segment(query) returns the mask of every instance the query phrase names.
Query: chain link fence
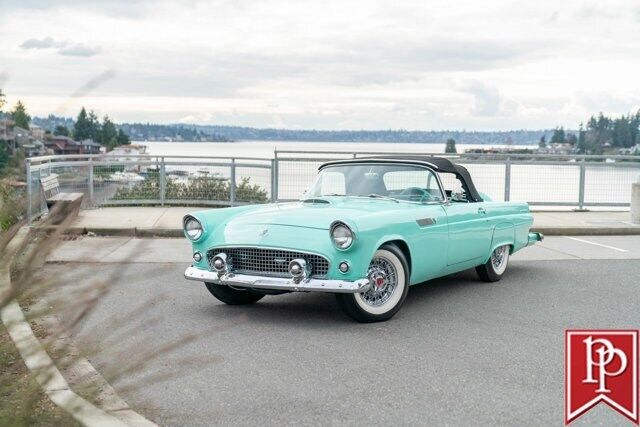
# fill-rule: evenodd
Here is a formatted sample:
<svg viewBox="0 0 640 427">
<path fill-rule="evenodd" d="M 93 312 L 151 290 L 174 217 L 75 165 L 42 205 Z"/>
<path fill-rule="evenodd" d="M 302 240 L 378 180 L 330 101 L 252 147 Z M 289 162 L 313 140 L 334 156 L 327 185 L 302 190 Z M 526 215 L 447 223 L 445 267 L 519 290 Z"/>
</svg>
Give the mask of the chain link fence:
<svg viewBox="0 0 640 427">
<path fill-rule="evenodd" d="M 27 159 L 28 216 L 32 220 L 47 211 L 46 203 L 41 187 L 41 179 L 53 174 L 57 176 L 61 192 L 84 193 L 82 208 L 123 205 L 164 205 L 231 206 L 278 201 L 298 200 L 311 185 L 321 164 L 331 160 L 390 154 L 377 152 L 276 151 L 273 158 L 246 158 L 138 155 L 122 159 L 108 155 L 86 156 L 47 156 Z M 468 168 L 479 191 L 496 201 L 520 201 L 535 205 L 574 207 L 581 209 L 591 206 L 626 207 L 630 205 L 631 184 L 640 180 L 640 159 L 630 156 L 566 156 L 522 155 L 488 155 L 470 154 L 452 156 L 451 160 Z M 452 184 L 443 176 L 445 187 Z M 409 155 L 425 155 L 425 153 L 403 153 Z"/>
</svg>

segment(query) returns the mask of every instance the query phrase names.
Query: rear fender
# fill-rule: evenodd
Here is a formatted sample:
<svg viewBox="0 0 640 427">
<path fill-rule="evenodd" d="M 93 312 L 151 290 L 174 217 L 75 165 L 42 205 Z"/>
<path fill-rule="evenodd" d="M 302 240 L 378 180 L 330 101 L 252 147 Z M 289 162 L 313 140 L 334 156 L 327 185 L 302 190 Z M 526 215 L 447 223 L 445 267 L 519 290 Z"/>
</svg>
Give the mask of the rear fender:
<svg viewBox="0 0 640 427">
<path fill-rule="evenodd" d="M 515 226 L 511 223 L 499 223 L 494 229 L 490 250 L 484 260 L 485 264 L 489 259 L 492 252 L 497 248 L 504 245 L 510 245 L 510 252 L 512 252 L 514 247 L 515 239 Z"/>
</svg>

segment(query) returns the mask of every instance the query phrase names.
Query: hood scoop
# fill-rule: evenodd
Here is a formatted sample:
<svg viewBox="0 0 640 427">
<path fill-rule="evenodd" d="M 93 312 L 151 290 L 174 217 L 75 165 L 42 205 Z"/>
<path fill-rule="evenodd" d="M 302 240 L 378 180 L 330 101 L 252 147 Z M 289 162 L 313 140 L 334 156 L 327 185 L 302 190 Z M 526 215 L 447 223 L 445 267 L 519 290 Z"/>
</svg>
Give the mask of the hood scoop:
<svg viewBox="0 0 640 427">
<path fill-rule="evenodd" d="M 326 205 L 331 204 L 331 202 L 327 200 L 319 198 L 309 198 L 311 199 L 306 199 L 302 201 L 304 204 L 319 205 Z"/>
</svg>

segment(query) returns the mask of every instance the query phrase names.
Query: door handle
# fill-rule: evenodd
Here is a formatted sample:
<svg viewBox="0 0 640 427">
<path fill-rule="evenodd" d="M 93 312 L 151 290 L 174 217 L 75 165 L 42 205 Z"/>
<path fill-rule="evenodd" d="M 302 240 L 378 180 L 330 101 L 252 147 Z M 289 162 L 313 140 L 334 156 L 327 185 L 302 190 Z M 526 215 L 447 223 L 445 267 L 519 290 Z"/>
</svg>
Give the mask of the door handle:
<svg viewBox="0 0 640 427">
<path fill-rule="evenodd" d="M 479 207 L 477 212 L 480 214 L 484 214 L 482 215 L 486 214 L 486 209 L 482 207 Z"/>
</svg>

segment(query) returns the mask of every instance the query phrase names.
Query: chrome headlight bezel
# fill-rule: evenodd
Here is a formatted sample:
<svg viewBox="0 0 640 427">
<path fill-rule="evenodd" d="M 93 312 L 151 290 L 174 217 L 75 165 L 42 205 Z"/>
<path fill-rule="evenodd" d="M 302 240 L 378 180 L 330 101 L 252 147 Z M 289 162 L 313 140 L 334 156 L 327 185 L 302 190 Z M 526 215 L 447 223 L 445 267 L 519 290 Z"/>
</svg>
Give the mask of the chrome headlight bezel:
<svg viewBox="0 0 640 427">
<path fill-rule="evenodd" d="M 332 242 L 335 248 L 342 251 L 350 249 L 353 245 L 356 239 L 356 234 L 350 226 L 344 222 L 340 221 L 334 221 L 331 225 L 329 229 L 329 234 Z M 342 235 L 336 238 L 336 232 L 340 232 L 342 231 L 347 233 L 342 233 Z M 340 243 L 336 240 L 345 238 L 344 243 Z"/>
<path fill-rule="evenodd" d="M 204 227 L 202 223 L 199 219 L 192 215 L 186 215 L 183 219 L 183 231 L 185 235 L 189 240 L 194 241 L 198 241 L 204 234 Z M 192 223 L 197 227 L 193 228 L 188 228 Z M 195 233 L 191 232 L 195 231 Z"/>
</svg>

